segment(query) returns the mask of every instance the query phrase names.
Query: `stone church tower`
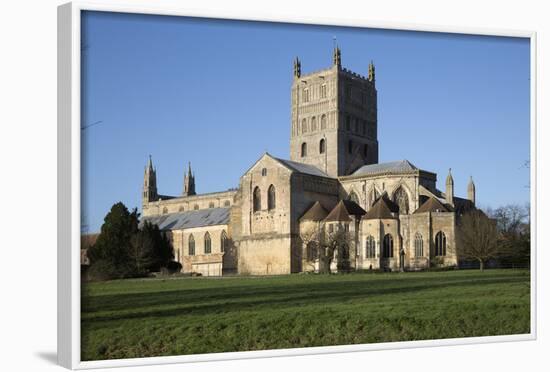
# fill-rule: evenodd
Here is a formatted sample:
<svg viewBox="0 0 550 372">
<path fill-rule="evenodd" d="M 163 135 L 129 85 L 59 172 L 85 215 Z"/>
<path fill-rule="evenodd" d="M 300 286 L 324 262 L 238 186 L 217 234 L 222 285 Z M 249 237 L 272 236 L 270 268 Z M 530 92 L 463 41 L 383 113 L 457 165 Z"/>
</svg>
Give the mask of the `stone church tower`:
<svg viewBox="0 0 550 372">
<path fill-rule="evenodd" d="M 156 171 L 153 167 L 151 156 L 149 156 L 149 160 L 147 165 L 145 169 L 144 176 L 143 190 L 142 199 L 143 201 L 142 206 L 149 202 L 156 201 L 158 198 L 157 186 L 156 177 Z"/>
<path fill-rule="evenodd" d="M 294 61 L 294 76 L 291 93 L 291 131 L 290 160 L 313 165 L 332 177 L 347 176 L 364 164 L 378 164 L 377 115 L 377 92 L 375 86 L 375 72 L 373 62 L 369 63 L 368 78 L 343 68 L 341 64 L 341 50 L 336 46 L 333 53 L 333 64 L 330 68 L 304 75 L 301 74 L 301 64 L 298 58 Z"/>
</svg>

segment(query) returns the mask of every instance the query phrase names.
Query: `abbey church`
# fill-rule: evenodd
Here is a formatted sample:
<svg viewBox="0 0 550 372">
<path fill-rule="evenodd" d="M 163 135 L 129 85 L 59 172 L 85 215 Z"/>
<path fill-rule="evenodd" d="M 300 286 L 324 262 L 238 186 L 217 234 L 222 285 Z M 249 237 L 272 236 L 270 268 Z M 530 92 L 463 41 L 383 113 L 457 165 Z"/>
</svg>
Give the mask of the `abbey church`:
<svg viewBox="0 0 550 372">
<path fill-rule="evenodd" d="M 156 170 L 150 157 L 145 170 L 142 198 L 142 218 L 157 224 L 169 237 L 173 245 L 175 259 L 182 264 L 183 272 L 214 276 L 230 274 L 269 275 L 319 271 L 323 264 L 318 250 L 321 238 L 343 230 L 346 236 L 344 248 L 331 252 L 330 271 L 372 269 L 395 270 L 417 270 L 434 266 L 454 266 L 458 264 L 456 248 L 457 220 L 463 212 L 475 208 L 475 187 L 471 178 L 467 190 L 467 198 L 455 197 L 454 182 L 449 169 L 444 192 L 436 188 L 437 174 L 418 167 L 408 160 L 378 163 L 379 152 L 375 67 L 371 61 L 366 77 L 342 67 L 340 49 L 336 47 L 333 53 L 333 62 L 330 68 L 302 75 L 300 60 L 294 60 L 294 75 L 291 92 L 290 159 L 279 159 L 265 152 L 241 177 L 237 188 L 215 193 L 196 194 L 194 175 L 190 164 L 185 173 L 182 195 L 176 196 L 158 194 Z"/>
</svg>

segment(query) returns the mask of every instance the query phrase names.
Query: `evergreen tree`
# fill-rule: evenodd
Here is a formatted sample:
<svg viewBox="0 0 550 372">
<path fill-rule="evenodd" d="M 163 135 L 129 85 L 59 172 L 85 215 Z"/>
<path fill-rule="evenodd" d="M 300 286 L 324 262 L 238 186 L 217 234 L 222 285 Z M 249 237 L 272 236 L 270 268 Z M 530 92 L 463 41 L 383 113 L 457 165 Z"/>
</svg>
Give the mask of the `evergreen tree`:
<svg viewBox="0 0 550 372">
<path fill-rule="evenodd" d="M 94 246 L 89 249 L 88 255 L 90 259 L 91 266 L 90 270 L 92 275 L 98 271 L 104 271 L 108 279 L 129 277 L 135 275 L 135 266 L 131 260 L 132 244 L 134 237 L 138 231 L 138 221 L 139 215 L 136 208 L 130 212 L 123 203 L 120 202 L 113 205 L 111 209 L 105 218 L 100 233 Z M 101 266 L 102 270 L 98 270 Z"/>
</svg>

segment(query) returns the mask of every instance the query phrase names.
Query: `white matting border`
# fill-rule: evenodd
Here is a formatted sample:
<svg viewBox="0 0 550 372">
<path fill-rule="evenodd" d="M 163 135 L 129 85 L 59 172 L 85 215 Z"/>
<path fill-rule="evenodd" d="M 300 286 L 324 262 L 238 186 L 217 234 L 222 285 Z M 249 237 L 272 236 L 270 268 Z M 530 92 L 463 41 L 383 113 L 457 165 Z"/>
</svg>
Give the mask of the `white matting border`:
<svg viewBox="0 0 550 372">
<path fill-rule="evenodd" d="M 536 32 L 530 31 L 471 28 L 369 21 L 365 19 L 349 20 L 301 16 L 281 16 L 242 11 L 234 12 L 221 12 L 192 9 L 178 6 L 131 4 L 118 1 L 105 2 L 84 2 L 76 1 L 58 7 L 58 362 L 66 368 L 84 369 L 191 362 L 242 359 L 380 350 L 472 344 L 512 341 L 532 340 L 536 339 L 536 189 Z M 531 113 L 531 235 L 532 242 L 531 255 L 531 333 L 520 335 L 476 337 L 449 339 L 319 347 L 204 354 L 81 362 L 80 357 L 80 157 L 80 19 L 82 10 L 230 19 L 344 26 L 403 30 L 530 38 L 531 52 L 531 84 L 530 91 Z"/>
</svg>

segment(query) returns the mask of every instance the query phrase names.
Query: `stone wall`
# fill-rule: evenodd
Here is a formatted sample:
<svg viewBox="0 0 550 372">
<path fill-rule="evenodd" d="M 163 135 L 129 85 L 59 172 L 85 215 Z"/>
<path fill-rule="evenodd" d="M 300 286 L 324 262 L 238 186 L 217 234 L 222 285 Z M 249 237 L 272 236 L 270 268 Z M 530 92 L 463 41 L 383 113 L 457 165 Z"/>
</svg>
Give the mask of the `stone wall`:
<svg viewBox="0 0 550 372">
<path fill-rule="evenodd" d="M 173 245 L 175 260 L 182 264 L 182 272 L 187 273 L 196 272 L 200 272 L 204 275 L 222 275 L 223 270 L 232 270 L 236 269 L 236 259 L 234 258 L 237 254 L 233 244 L 231 236 L 227 233 L 228 229 L 228 225 L 217 225 L 180 230 L 175 230 L 171 231 L 171 241 Z M 205 236 L 207 232 L 210 236 L 211 246 L 211 253 L 205 253 Z M 189 243 L 191 234 L 195 242 L 195 255 L 189 255 Z M 221 251 L 222 244 L 221 239 L 224 231 L 227 238 L 224 252 Z"/>
<path fill-rule="evenodd" d="M 231 207 L 234 203 L 234 197 L 238 190 L 229 190 L 221 192 L 194 195 L 190 196 L 185 196 L 162 200 L 145 203 L 142 207 L 142 216 L 158 216 L 164 214 L 175 213 L 193 210 L 213 208 Z"/>
</svg>

